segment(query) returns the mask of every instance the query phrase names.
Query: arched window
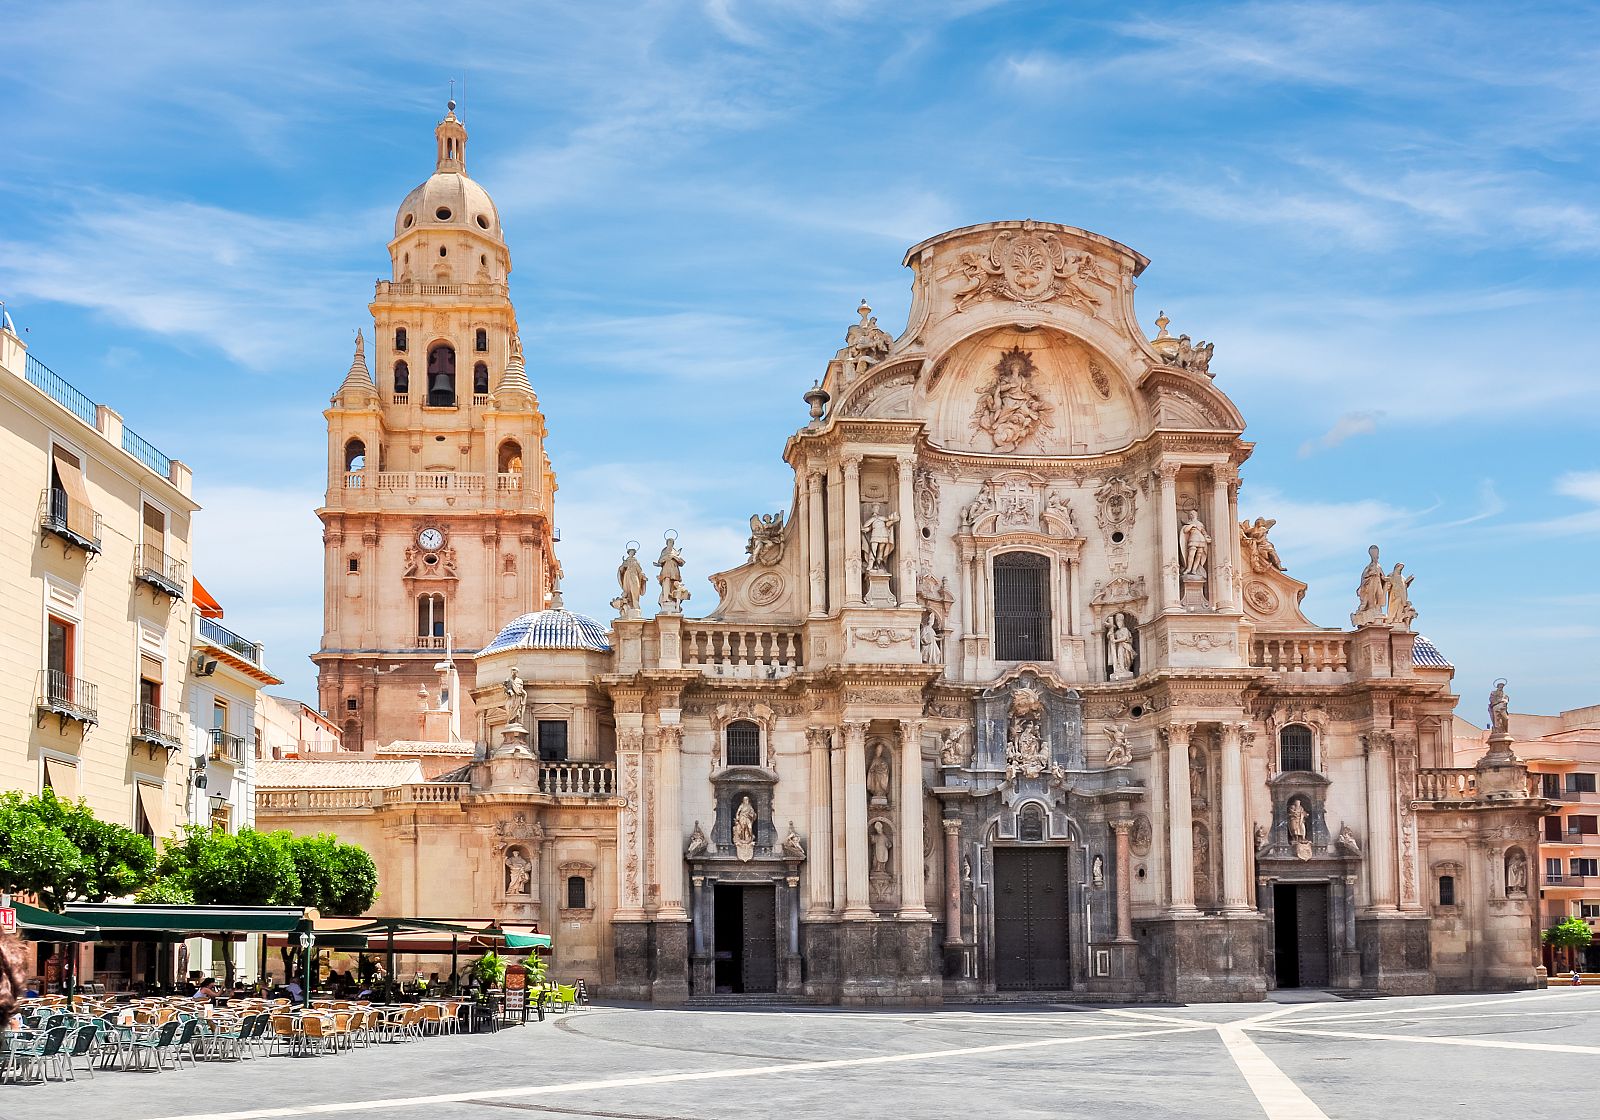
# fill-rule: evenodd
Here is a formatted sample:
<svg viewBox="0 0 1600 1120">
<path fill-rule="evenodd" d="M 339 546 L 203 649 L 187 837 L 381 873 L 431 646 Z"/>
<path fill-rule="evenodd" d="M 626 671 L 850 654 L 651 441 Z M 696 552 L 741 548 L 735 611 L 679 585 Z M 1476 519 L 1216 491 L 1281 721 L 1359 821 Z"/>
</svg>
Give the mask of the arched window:
<svg viewBox="0 0 1600 1120">
<path fill-rule="evenodd" d="M 489 391 L 489 374 L 487 364 L 481 361 L 475 363 L 473 374 L 473 394 L 478 395 L 486 395 Z"/>
<path fill-rule="evenodd" d="M 394 366 L 393 377 L 393 393 L 398 394 L 407 394 L 409 390 L 409 367 L 407 362 L 403 360 L 397 360 Z"/>
<path fill-rule="evenodd" d="M 446 617 L 444 596 L 438 593 L 422 594 L 418 600 L 418 636 L 425 638 L 443 638 L 445 634 Z"/>
<path fill-rule="evenodd" d="M 1047 557 L 1031 552 L 1007 552 L 994 557 L 993 570 L 994 657 L 1001 661 L 1043 661 L 1052 658 L 1050 577 L 1051 563 Z"/>
<path fill-rule="evenodd" d="M 363 441 L 357 438 L 351 438 L 345 445 L 344 454 L 345 472 L 362 471 L 365 467 L 366 448 Z"/>
<path fill-rule="evenodd" d="M 517 474 L 522 472 L 523 468 L 522 450 L 519 443 L 514 440 L 505 440 L 500 446 L 498 456 L 498 469 L 500 474 Z"/>
<path fill-rule="evenodd" d="M 487 331 L 483 328 L 478 328 L 475 333 L 475 340 L 474 347 L 475 351 L 480 353 L 487 352 L 488 346 Z"/>
<path fill-rule="evenodd" d="M 1313 733 L 1309 727 L 1297 724 L 1284 727 L 1280 732 L 1280 771 L 1314 771 Z"/>
<path fill-rule="evenodd" d="M 587 883 L 585 877 L 581 875 L 572 875 L 567 878 L 566 891 L 566 907 L 572 909 L 587 909 Z"/>
<path fill-rule="evenodd" d="M 426 401 L 430 407 L 454 407 L 456 402 L 455 371 L 455 350 L 447 343 L 438 343 L 430 348 L 428 356 L 427 383 L 428 396 Z"/>
<path fill-rule="evenodd" d="M 1044 838 L 1044 818 L 1040 806 L 1030 803 L 1023 808 L 1018 818 L 1018 839 L 1025 842 L 1042 842 Z"/>
<path fill-rule="evenodd" d="M 407 349 L 407 332 L 405 327 L 397 327 L 394 332 L 394 350 L 398 352 L 405 352 Z"/>
<path fill-rule="evenodd" d="M 760 732 L 757 724 L 746 719 L 729 723 L 725 731 L 726 739 L 726 765 L 731 766 L 759 766 L 761 761 L 760 754 Z"/>
</svg>

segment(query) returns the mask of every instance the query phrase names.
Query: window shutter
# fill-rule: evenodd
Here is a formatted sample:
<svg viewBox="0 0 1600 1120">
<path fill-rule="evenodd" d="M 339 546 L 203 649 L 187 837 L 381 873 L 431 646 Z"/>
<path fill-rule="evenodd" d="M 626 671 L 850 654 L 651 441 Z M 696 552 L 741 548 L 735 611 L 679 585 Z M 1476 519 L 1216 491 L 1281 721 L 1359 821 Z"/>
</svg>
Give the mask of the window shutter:
<svg viewBox="0 0 1600 1120">
<path fill-rule="evenodd" d="M 86 484 L 78 458 L 61 447 L 54 447 L 52 453 L 56 479 L 66 495 L 66 524 L 71 532 L 87 540 L 94 539 L 94 511 L 89 500 Z"/>
</svg>

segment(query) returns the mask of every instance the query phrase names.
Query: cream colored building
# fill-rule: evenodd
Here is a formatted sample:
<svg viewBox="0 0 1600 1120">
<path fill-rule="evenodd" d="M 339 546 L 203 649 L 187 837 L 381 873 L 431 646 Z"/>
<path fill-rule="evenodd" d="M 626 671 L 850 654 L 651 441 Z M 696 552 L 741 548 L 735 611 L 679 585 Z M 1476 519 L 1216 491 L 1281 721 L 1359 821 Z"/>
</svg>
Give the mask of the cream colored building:
<svg viewBox="0 0 1600 1120">
<path fill-rule="evenodd" d="M 31 355 L 8 321 L 0 332 L 0 457 L 11 481 L 0 495 L 0 580 L 9 604 L 0 636 L 0 784 L 34 794 L 47 785 L 68 798 L 83 797 L 100 818 L 131 826 L 151 837 L 165 837 L 188 818 L 190 721 L 183 710 L 189 679 L 190 532 L 195 510 L 189 468 L 143 441 L 110 406 L 94 403 Z"/>
<path fill-rule="evenodd" d="M 1579 959 L 1586 972 L 1600 971 L 1600 791 L 1600 706 L 1591 706 L 1549 715 L 1511 713 L 1512 749 L 1527 765 L 1538 792 L 1550 805 L 1541 823 L 1540 847 L 1536 864 L 1541 905 L 1540 926 L 1547 928 L 1572 915 L 1585 920 L 1597 938 Z M 1482 752 L 1487 737 L 1484 731 L 1458 717 L 1456 724 L 1457 761 L 1468 761 Z M 1546 948 L 1544 957 L 1554 972 L 1564 965 Z"/>
<path fill-rule="evenodd" d="M 309 704 L 295 699 L 262 693 L 256 709 L 256 755 L 258 759 L 269 760 L 329 754 L 343 750 L 339 727 Z"/>
<path fill-rule="evenodd" d="M 1210 345 L 1139 326 L 1133 291 L 1147 259 L 1102 235 L 1048 222 L 1000 221 L 949 231 L 910 248 L 910 321 L 892 338 L 862 305 L 781 449 L 795 476 L 788 508 L 751 517 L 747 563 L 710 576 L 716 603 L 703 618 L 684 614 L 695 542 L 665 539 L 658 554 L 624 558 L 609 624 L 527 595 L 513 612 L 505 573 L 477 553 L 447 590 L 448 617 L 471 619 L 472 669 L 405 646 L 413 597 L 435 593 L 421 567 L 463 508 L 520 577 L 535 570 L 509 549 L 487 478 L 508 399 L 532 402 L 515 349 L 483 405 L 439 417 L 380 395 L 358 355 L 329 415 L 328 634 L 320 662 L 327 711 L 356 713 L 382 742 L 409 737 L 408 717 L 476 742 L 472 760 L 424 780 L 336 794 L 285 774 L 269 820 L 302 831 L 331 829 L 374 850 L 387 911 L 533 922 L 555 935 L 556 972 L 612 994 L 669 1003 L 736 993 L 844 1003 L 929 1002 L 1008 991 L 1094 999 L 1259 999 L 1274 986 L 1389 993 L 1527 986 L 1535 981 L 1537 908 L 1528 877 L 1544 804 L 1498 739 L 1470 766 L 1456 765 L 1450 663 L 1415 630 L 1408 580 L 1371 551 L 1348 628 L 1313 624 L 1263 522 L 1239 518 L 1244 419 L 1220 387 Z M 439 173 L 403 204 L 390 251 L 409 298 L 462 299 L 461 251 L 481 245 L 491 287 L 503 247 L 487 199 L 458 181 L 451 117 L 439 128 Z M 424 450 L 434 426 L 454 424 L 464 481 Z M 549 575 L 549 484 L 524 536 Z M 372 483 L 373 446 L 412 454 L 396 481 Z M 422 334 L 455 341 L 475 311 L 455 309 Z M 529 410 L 517 435 L 531 465 L 542 422 Z M 436 242 L 447 251 L 438 298 L 426 286 Z M 379 339 L 387 342 L 397 312 L 379 288 Z M 618 540 L 651 538 L 653 526 L 617 525 Z M 487 223 L 458 230 L 463 205 Z"/>
</svg>

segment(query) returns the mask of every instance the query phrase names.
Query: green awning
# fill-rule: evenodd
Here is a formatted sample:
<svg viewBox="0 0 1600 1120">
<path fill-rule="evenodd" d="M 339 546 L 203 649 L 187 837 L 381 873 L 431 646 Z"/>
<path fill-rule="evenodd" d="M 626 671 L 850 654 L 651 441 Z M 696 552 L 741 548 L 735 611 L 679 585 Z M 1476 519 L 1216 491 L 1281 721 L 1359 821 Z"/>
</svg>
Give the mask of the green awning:
<svg viewBox="0 0 1600 1120">
<path fill-rule="evenodd" d="M 165 934 L 180 937 L 199 937 L 226 934 L 294 932 L 307 914 L 303 907 L 240 907 L 154 904 L 72 903 L 67 906 L 67 916 L 98 927 L 103 940 L 116 940 L 123 937 L 140 937 L 151 934 Z"/>
<path fill-rule="evenodd" d="M 12 904 L 16 911 L 19 932 L 25 939 L 33 941 L 95 941 L 100 939 L 100 931 L 93 925 L 70 916 L 56 913 L 18 902 Z"/>
<path fill-rule="evenodd" d="M 552 939 L 550 935 L 542 934 L 517 934 L 506 931 L 503 935 L 508 948 L 536 948 L 543 947 L 547 948 L 552 946 Z"/>
</svg>

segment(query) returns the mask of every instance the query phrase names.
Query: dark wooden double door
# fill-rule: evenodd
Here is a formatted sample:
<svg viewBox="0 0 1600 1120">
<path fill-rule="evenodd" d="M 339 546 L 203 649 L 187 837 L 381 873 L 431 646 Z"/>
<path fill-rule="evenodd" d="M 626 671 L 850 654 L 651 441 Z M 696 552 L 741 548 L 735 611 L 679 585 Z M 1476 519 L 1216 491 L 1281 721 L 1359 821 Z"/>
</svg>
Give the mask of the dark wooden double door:
<svg viewBox="0 0 1600 1120">
<path fill-rule="evenodd" d="M 1327 884 L 1280 884 L 1274 884 L 1274 942 L 1276 982 L 1278 988 L 1319 988 L 1328 986 L 1330 979 L 1330 947 L 1329 888 Z"/>
<path fill-rule="evenodd" d="M 774 993 L 777 989 L 776 890 L 771 884 L 717 884 L 714 889 L 714 978 L 716 991 L 727 993 Z"/>
<path fill-rule="evenodd" d="M 1006 990 L 1062 990 L 1071 987 L 1069 948 L 1068 849 L 1062 848 L 994 848 L 994 951 L 996 988 Z"/>
</svg>

